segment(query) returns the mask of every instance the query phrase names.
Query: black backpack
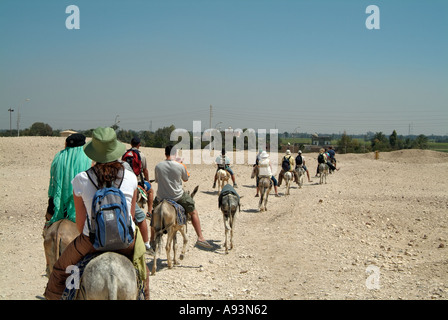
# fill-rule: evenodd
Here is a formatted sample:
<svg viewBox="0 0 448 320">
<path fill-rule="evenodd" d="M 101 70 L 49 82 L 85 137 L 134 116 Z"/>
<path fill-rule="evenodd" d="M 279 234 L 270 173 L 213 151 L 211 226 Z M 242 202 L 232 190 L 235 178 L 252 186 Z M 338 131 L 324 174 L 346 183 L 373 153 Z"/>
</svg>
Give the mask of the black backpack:
<svg viewBox="0 0 448 320">
<path fill-rule="evenodd" d="M 296 166 L 298 165 L 302 165 L 303 162 L 302 157 L 301 155 L 298 155 L 295 160 L 296 162 Z"/>
<path fill-rule="evenodd" d="M 286 172 L 290 170 L 290 163 L 289 158 L 287 158 L 285 157 L 287 156 L 283 157 L 282 164 L 282 169 Z"/>
<path fill-rule="evenodd" d="M 318 159 L 318 163 L 325 163 L 325 160 L 323 154 L 319 154 Z"/>
</svg>

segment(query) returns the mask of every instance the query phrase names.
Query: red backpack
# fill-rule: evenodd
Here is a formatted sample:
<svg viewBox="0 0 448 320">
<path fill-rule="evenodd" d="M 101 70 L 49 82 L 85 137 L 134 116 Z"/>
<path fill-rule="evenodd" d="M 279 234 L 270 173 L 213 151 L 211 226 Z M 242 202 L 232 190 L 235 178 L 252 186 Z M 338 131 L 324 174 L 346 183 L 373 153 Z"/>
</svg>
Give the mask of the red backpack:
<svg viewBox="0 0 448 320">
<path fill-rule="evenodd" d="M 122 156 L 122 160 L 127 162 L 131 167 L 136 176 L 138 176 L 143 173 L 142 172 L 142 164 L 141 157 L 139 151 L 138 151 L 134 149 L 130 149 L 126 151 L 126 153 Z"/>
</svg>

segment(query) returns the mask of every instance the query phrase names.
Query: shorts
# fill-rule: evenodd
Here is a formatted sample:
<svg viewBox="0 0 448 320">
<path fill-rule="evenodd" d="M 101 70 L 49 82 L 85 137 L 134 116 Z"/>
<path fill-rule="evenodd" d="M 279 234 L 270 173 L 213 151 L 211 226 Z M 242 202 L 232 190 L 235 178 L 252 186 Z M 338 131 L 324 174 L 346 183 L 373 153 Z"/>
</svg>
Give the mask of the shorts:
<svg viewBox="0 0 448 320">
<path fill-rule="evenodd" d="M 145 191 L 149 191 L 151 189 L 151 185 L 148 181 L 144 181 L 143 183 L 140 181 L 137 183 L 145 189 Z"/>
<path fill-rule="evenodd" d="M 135 216 L 134 220 L 138 223 L 139 223 L 145 220 L 146 216 L 145 212 L 136 204 L 135 207 Z"/>
</svg>

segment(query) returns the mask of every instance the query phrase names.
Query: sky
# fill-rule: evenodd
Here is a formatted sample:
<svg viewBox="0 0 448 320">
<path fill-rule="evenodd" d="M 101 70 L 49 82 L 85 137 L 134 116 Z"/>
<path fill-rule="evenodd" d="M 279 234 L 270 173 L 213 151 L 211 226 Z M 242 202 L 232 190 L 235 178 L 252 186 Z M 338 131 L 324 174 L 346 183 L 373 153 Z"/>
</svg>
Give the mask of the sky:
<svg viewBox="0 0 448 320">
<path fill-rule="evenodd" d="M 444 0 L 349 0 L 94 0 L 0 0 L 0 129 L 17 128 L 17 116 L 20 111 L 19 129 L 28 128 L 35 122 L 45 122 L 55 129 L 84 130 L 117 123 L 123 130 L 148 130 L 173 125 L 177 128 L 193 130 L 193 121 L 201 121 L 201 128 L 250 128 L 294 132 L 363 134 L 369 131 L 391 134 L 394 129 L 399 134 L 447 135 L 448 129 L 448 1 Z M 74 22 L 72 12 L 66 13 L 66 7 L 76 5 L 79 10 L 79 29 L 68 29 L 65 21 Z M 366 23 L 374 12 L 365 10 L 370 5 L 377 5 L 379 29 L 368 29 Z"/>
</svg>

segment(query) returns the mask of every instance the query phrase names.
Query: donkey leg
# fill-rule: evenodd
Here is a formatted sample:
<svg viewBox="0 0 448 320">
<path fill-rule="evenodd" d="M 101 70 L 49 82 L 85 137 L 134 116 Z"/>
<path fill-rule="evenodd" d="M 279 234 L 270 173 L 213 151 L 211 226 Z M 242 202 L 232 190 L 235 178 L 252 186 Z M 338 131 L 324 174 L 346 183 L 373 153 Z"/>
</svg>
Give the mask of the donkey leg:
<svg viewBox="0 0 448 320">
<path fill-rule="evenodd" d="M 228 218 L 223 214 L 224 229 L 225 237 L 225 242 L 224 244 L 225 250 L 226 255 L 228 252 L 227 242 L 228 238 L 228 229 L 227 224 L 226 222 Z"/>
<path fill-rule="evenodd" d="M 168 232 L 166 243 L 166 250 L 167 264 L 169 269 L 173 268 L 172 267 L 172 262 L 170 253 L 171 249 L 171 247 L 173 239 L 173 230 L 171 227 L 170 230 Z"/>
<path fill-rule="evenodd" d="M 151 275 L 155 275 L 156 271 L 157 259 L 158 246 L 156 241 L 156 245 L 154 249 L 153 264 L 151 272 Z"/>
<path fill-rule="evenodd" d="M 265 190 L 261 190 L 260 195 L 259 206 L 259 210 L 260 212 L 264 211 L 263 203 L 264 199 Z"/>
<path fill-rule="evenodd" d="M 265 207 L 265 211 L 267 211 L 267 207 L 268 197 L 271 190 L 271 187 L 269 187 L 266 191 L 264 206 Z"/>
<path fill-rule="evenodd" d="M 233 238 L 234 222 L 234 217 L 231 213 L 229 221 L 230 227 L 230 249 L 233 249 Z"/>
<path fill-rule="evenodd" d="M 183 260 L 186 253 L 186 249 L 188 241 L 188 240 L 186 236 L 186 228 L 184 225 L 180 230 L 180 232 L 183 238 L 183 244 L 182 251 L 180 256 L 180 260 Z"/>
<path fill-rule="evenodd" d="M 178 265 L 179 264 L 177 260 L 177 231 L 175 231 L 173 237 L 173 261 L 174 265 Z"/>
</svg>

